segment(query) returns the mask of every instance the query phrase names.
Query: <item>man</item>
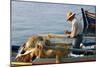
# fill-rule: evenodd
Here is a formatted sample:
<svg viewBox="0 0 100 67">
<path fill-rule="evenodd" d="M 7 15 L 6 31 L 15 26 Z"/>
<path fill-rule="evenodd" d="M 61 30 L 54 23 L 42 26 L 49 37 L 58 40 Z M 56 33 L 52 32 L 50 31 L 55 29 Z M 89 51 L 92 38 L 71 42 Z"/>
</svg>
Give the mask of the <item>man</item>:
<svg viewBox="0 0 100 67">
<path fill-rule="evenodd" d="M 76 13 L 68 12 L 67 15 L 67 20 L 70 24 L 71 23 L 72 26 L 71 31 L 72 32 L 65 31 L 65 33 L 68 37 L 73 38 L 74 38 L 73 44 L 73 48 L 80 48 L 80 44 L 82 41 L 82 36 L 83 28 L 82 23 L 81 23 L 76 19 L 75 14 Z"/>
</svg>

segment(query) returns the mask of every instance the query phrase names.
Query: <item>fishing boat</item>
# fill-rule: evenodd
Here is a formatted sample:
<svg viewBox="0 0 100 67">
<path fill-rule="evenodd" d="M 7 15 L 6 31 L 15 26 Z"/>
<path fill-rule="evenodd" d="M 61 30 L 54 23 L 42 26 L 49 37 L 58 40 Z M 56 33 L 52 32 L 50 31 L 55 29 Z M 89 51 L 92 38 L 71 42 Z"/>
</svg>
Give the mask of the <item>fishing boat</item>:
<svg viewBox="0 0 100 67">
<path fill-rule="evenodd" d="M 95 36 L 96 32 L 96 14 L 94 13 L 88 12 L 90 11 L 85 10 L 82 8 L 81 8 L 83 19 L 84 25 L 84 29 L 83 33 L 86 35 L 91 36 L 89 35 Z"/>
<path fill-rule="evenodd" d="M 49 40 L 49 44 L 51 45 L 45 47 L 52 49 L 57 50 L 59 49 L 60 50 L 71 51 L 69 52 L 74 51 L 79 55 L 71 56 L 69 53 L 67 56 L 63 56 L 60 60 L 61 60 L 61 63 L 68 63 L 85 62 L 92 61 L 96 61 L 96 42 L 83 42 L 82 44 L 86 46 L 86 47 L 78 49 L 74 48 L 75 49 L 71 48 L 72 44 L 73 38 L 68 38 L 66 35 L 62 34 L 52 34 L 53 36 L 58 36 L 56 37 L 52 37 L 47 40 Z M 96 23 L 95 18 L 96 20 L 95 15 L 96 14 L 86 11 L 85 12 L 83 8 L 81 8 L 83 18 L 84 26 L 84 32 L 82 33 L 87 34 L 88 34 L 88 36 L 86 35 L 85 34 L 83 38 L 85 39 L 89 38 L 87 39 L 96 39 L 95 34 Z M 21 47 L 19 46 L 12 46 L 12 56 L 11 61 L 12 59 L 11 65 L 14 66 L 21 66 L 25 65 L 23 66 L 35 65 L 50 64 L 55 64 L 56 62 L 56 57 L 46 58 L 41 58 L 37 59 L 34 61 L 30 63 L 31 62 L 25 63 L 27 62 L 18 62 L 14 61 L 14 59 L 18 52 L 18 49 Z M 66 44 L 70 48 L 58 47 L 55 46 L 59 44 L 62 45 L 62 44 Z M 49 37 L 47 36 L 52 35 L 50 34 L 38 34 L 38 36 L 45 37 Z M 92 37 L 90 33 L 94 34 L 92 35 Z M 90 46 L 94 45 L 93 46 L 93 47 Z"/>
<path fill-rule="evenodd" d="M 52 45 L 48 46 L 45 46 L 48 48 L 58 50 L 56 49 L 69 51 L 74 51 L 79 55 L 77 56 L 67 56 L 67 55 L 61 58 L 61 63 L 69 63 L 84 62 L 95 61 L 96 59 L 95 60 L 96 56 L 95 53 L 96 55 L 96 48 L 95 47 L 91 48 L 85 48 L 75 49 L 69 48 L 69 49 L 62 47 L 56 47 L 56 45 L 60 44 L 61 45 L 66 44 L 64 45 L 71 46 L 73 45 L 71 43 L 73 39 L 67 38 L 66 35 L 56 34 L 52 34 L 55 36 L 56 35 L 61 37 L 63 38 L 51 38 L 48 40 L 52 43 L 49 43 Z M 54 56 L 55 57 L 47 58 L 41 58 L 37 59 L 31 63 L 21 62 L 12 61 L 12 65 L 19 66 L 21 66 L 26 65 L 24 66 L 29 65 L 33 65 L 48 64 L 55 64 L 56 62 L 56 57 Z M 12 50 L 13 51 L 15 51 L 15 56 L 17 55 L 18 49 L 21 47 L 19 46 L 11 46 L 13 47 Z M 39 36 L 45 37 L 49 35 L 47 34 L 39 34 Z M 90 47 L 90 44 L 93 45 L 95 45 L 95 43 L 84 43 L 85 44 L 89 45 Z M 15 57 L 14 57 L 11 59 L 13 60 Z M 86 38 L 90 38 L 88 37 L 83 37 Z M 92 38 L 96 38 L 94 37 L 89 37 Z M 13 52 L 13 56 L 14 56 L 14 54 Z"/>
</svg>

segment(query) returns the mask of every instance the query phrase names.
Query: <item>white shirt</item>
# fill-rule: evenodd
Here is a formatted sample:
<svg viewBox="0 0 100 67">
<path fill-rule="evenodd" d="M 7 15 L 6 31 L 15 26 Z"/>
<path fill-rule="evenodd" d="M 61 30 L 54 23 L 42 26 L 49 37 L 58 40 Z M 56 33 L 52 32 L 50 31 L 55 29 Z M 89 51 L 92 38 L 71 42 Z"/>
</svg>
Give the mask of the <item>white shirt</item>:
<svg viewBox="0 0 100 67">
<path fill-rule="evenodd" d="M 71 25 L 72 23 L 72 30 L 71 28 L 72 32 L 74 27 L 77 28 L 76 35 L 81 34 L 82 34 L 83 30 L 83 23 L 81 22 L 77 22 L 79 21 L 75 18 L 74 20 L 73 18 Z"/>
</svg>

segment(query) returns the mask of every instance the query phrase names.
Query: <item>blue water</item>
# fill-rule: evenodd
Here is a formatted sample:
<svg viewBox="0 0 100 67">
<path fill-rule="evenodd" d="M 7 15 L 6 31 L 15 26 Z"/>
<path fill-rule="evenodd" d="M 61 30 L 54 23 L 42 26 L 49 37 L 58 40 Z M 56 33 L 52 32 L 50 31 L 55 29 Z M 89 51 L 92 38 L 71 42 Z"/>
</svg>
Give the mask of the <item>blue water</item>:
<svg viewBox="0 0 100 67">
<path fill-rule="evenodd" d="M 70 30 L 71 25 L 67 23 L 66 18 L 66 13 L 69 11 L 75 12 L 76 14 L 76 15 L 80 21 L 81 23 L 82 21 L 81 8 L 85 8 L 84 9 L 95 13 L 95 6 L 89 6 L 77 5 L 61 4 L 57 4 L 45 3 L 29 2 L 28 2 L 12 1 L 11 12 L 11 45 L 20 45 L 24 43 L 27 39 L 30 36 L 41 33 L 56 33 L 61 34 L 65 31 L 63 30 L 67 30 L 71 31 Z"/>
</svg>

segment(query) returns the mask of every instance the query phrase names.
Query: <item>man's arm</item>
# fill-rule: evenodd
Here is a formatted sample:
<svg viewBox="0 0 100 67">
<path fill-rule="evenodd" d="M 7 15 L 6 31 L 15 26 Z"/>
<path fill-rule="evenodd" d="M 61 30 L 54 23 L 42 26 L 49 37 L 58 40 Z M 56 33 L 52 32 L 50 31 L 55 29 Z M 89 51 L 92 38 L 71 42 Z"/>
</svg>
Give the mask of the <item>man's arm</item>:
<svg viewBox="0 0 100 67">
<path fill-rule="evenodd" d="M 76 22 L 73 26 L 73 30 L 72 30 L 71 34 L 68 35 L 72 38 L 75 37 L 77 32 L 78 26 L 78 24 Z"/>
</svg>

